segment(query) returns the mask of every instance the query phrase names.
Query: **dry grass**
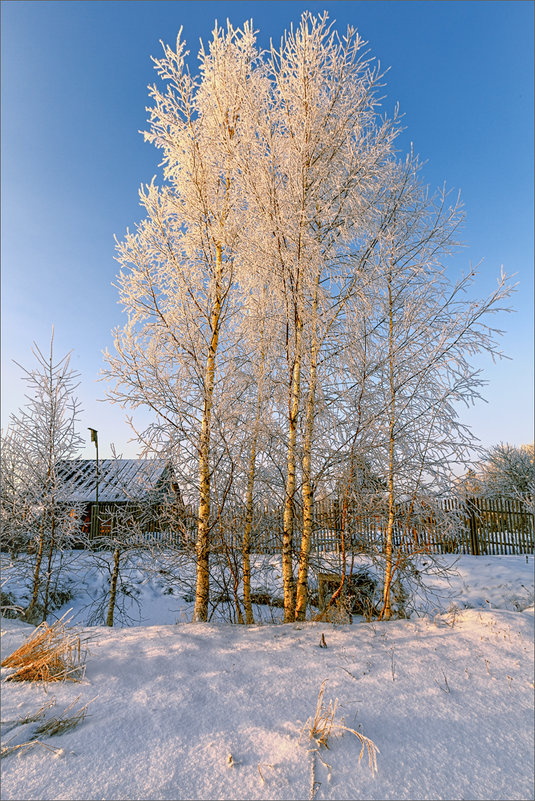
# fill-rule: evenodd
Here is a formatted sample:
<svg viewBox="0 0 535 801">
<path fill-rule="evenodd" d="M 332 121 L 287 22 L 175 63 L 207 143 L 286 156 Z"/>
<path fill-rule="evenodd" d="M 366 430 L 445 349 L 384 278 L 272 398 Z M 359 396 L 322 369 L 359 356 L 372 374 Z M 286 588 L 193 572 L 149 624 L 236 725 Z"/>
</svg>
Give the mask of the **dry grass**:
<svg viewBox="0 0 535 801">
<path fill-rule="evenodd" d="M 45 622 L 39 625 L 22 645 L 1 663 L 2 667 L 13 668 L 14 672 L 7 676 L 6 681 L 39 681 L 50 682 L 70 680 L 77 681 L 83 677 L 85 669 L 81 647 L 80 637 L 74 630 L 66 628 L 69 620 L 64 620 L 65 616 L 50 626 Z"/>
<path fill-rule="evenodd" d="M 17 745 L 1 747 L 0 758 L 4 758 L 16 752 L 21 753 L 29 750 L 37 745 L 41 746 L 55 755 L 59 755 L 63 751 L 60 749 L 49 745 L 37 739 L 35 739 Z"/>
<path fill-rule="evenodd" d="M 334 718 L 338 702 L 338 698 L 334 702 L 330 701 L 327 708 L 325 710 L 323 699 L 326 681 L 325 680 L 322 684 L 319 692 L 314 716 L 308 719 L 305 727 L 308 731 L 310 738 L 316 741 L 320 746 L 324 746 L 328 748 L 328 741 L 334 722 Z"/>
<path fill-rule="evenodd" d="M 39 745 L 58 756 L 62 750 L 49 745 L 39 738 L 44 737 L 50 737 L 60 735 L 71 730 L 85 719 L 90 701 L 77 710 L 72 709 L 80 698 L 80 695 L 60 713 L 43 721 L 47 710 L 55 705 L 55 699 L 42 706 L 37 712 L 15 720 L 2 722 L 2 736 L 15 727 L 42 721 L 37 727 L 31 729 L 31 739 L 17 744 L 12 744 L 14 737 L 0 749 L 0 759 L 15 753 L 21 754 Z"/>
<path fill-rule="evenodd" d="M 346 731 L 355 735 L 361 744 L 361 749 L 359 757 L 360 762 L 366 750 L 368 757 L 369 766 L 373 775 L 377 770 L 377 764 L 376 759 L 379 749 L 370 739 L 353 729 L 335 721 L 335 716 L 338 703 L 338 699 L 330 700 L 326 708 L 323 701 L 326 681 L 323 681 L 318 696 L 315 713 L 306 723 L 304 729 L 308 731 L 309 738 L 315 741 L 318 746 L 329 748 L 329 738 L 331 733 L 336 734 Z"/>
<path fill-rule="evenodd" d="M 14 720 L 3 721 L 0 723 L 2 735 L 3 736 L 17 726 L 21 726 L 30 723 L 37 722 L 43 719 L 47 710 L 53 707 L 56 702 L 54 698 L 39 708 L 36 712 L 26 716 L 20 717 Z"/>
<path fill-rule="evenodd" d="M 35 730 L 36 736 L 44 736 L 48 737 L 60 735 L 76 727 L 79 723 L 83 721 L 87 713 L 87 708 L 91 701 L 87 703 L 76 711 L 73 708 L 81 696 L 78 696 L 73 702 L 64 709 L 62 713 L 50 718 L 39 725 Z M 65 714 L 71 710 L 70 715 Z"/>
</svg>

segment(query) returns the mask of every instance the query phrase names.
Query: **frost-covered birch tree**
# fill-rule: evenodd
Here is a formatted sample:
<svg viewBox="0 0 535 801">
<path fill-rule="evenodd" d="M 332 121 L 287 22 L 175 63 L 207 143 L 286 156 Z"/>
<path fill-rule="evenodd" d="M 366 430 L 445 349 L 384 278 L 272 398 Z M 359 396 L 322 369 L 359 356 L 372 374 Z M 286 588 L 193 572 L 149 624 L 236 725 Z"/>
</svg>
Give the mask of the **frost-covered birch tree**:
<svg viewBox="0 0 535 801">
<path fill-rule="evenodd" d="M 457 232 L 463 217 L 459 201 L 448 204 L 448 197 L 444 191 L 431 195 L 419 178 L 420 169 L 416 159 L 409 157 L 393 171 L 390 191 L 385 200 L 383 212 L 387 220 L 376 249 L 376 268 L 373 279 L 372 315 L 367 324 L 372 331 L 369 372 L 376 410 L 371 422 L 376 455 L 383 464 L 386 484 L 387 516 L 384 549 L 384 583 L 382 617 L 391 617 L 391 590 L 393 578 L 407 551 L 407 542 L 395 547 L 393 536 L 395 516 L 400 501 L 408 502 L 406 517 L 401 523 L 406 536 L 410 517 L 421 498 L 431 502 L 451 486 L 452 470 L 456 464 L 465 465 L 471 459 L 472 433 L 459 419 L 458 403 L 470 405 L 480 398 L 484 380 L 471 361 L 479 352 L 489 352 L 494 358 L 501 355 L 496 342 L 498 331 L 490 326 L 489 316 L 501 310 L 512 286 L 502 275 L 494 292 L 486 299 L 472 298 L 475 269 L 455 281 L 451 279 L 446 266 L 448 257 L 457 246 Z"/>
<path fill-rule="evenodd" d="M 394 563 L 392 536 L 395 499 L 439 479 L 449 458 L 462 460 L 471 438 L 456 417 L 455 402 L 477 398 L 482 381 L 468 361 L 481 349 L 496 353 L 492 331 L 483 321 L 507 293 L 505 282 L 483 305 L 464 298 L 471 276 L 452 284 L 444 268 L 461 214 L 442 197 L 430 197 L 417 179 L 418 168 L 412 156 L 399 166 L 393 151 L 399 123 L 379 115 L 380 68 L 373 64 L 358 33 L 351 28 L 341 37 L 329 25 L 326 14 L 318 18 L 304 12 L 299 25 L 263 54 L 257 51 L 252 25 L 223 31 L 216 25 L 208 50 L 201 46 L 199 76 L 189 74 L 182 37 L 154 63 L 168 89 L 151 88 L 150 126 L 145 138 L 163 151 L 163 184 L 154 181 L 139 192 L 146 218 L 118 246 L 120 299 L 129 321 L 115 332 L 115 354 L 107 354 L 112 399 L 133 409 L 144 405 L 154 412 L 154 422 L 138 434 L 147 448 L 172 451 L 197 507 L 195 620 L 208 620 L 211 531 L 223 527 L 223 509 L 229 498 L 245 510 L 241 565 L 245 619 L 252 622 L 249 552 L 254 508 L 261 482 L 270 477 L 269 495 L 282 501 L 282 566 L 285 622 L 306 617 L 315 489 L 319 482 L 349 489 L 360 464 L 372 465 L 389 498 L 383 616 L 387 616 Z M 237 619 L 242 619 L 237 562 L 231 559 Z"/>
<path fill-rule="evenodd" d="M 213 485 L 212 452 L 215 408 L 225 394 L 225 381 L 232 370 L 232 352 L 240 304 L 234 255 L 243 229 L 243 199 L 233 173 L 232 154 L 236 142 L 250 134 L 242 129 L 241 110 L 245 97 L 256 91 L 251 77 L 256 56 L 253 31 L 249 25 L 238 31 L 229 25 L 225 33 L 216 25 L 208 51 L 201 45 L 199 77 L 192 76 L 186 64 L 186 47 L 179 34 L 175 50 L 165 45 L 163 58 L 155 59 L 156 70 L 167 86 L 166 92 L 154 86 L 149 90 L 153 101 L 146 139 L 163 151 L 163 185 L 150 184 L 139 191 L 146 218 L 118 246 L 118 259 L 122 268 L 118 284 L 121 301 L 129 322 L 115 333 L 116 354 L 108 354 L 108 373 L 116 383 L 111 398 L 130 407 L 147 406 L 155 413 L 155 421 L 142 436 L 151 447 L 161 448 L 162 442 L 178 449 L 179 463 L 195 458 L 198 464 L 196 493 L 198 513 L 196 553 L 197 582 L 194 618 L 200 621 L 207 620 L 209 597 L 210 504 Z"/>
<path fill-rule="evenodd" d="M 279 48 L 272 47 L 266 62 L 271 85 L 269 95 L 264 95 L 264 106 L 255 105 L 256 149 L 248 150 L 241 172 L 247 185 L 248 213 L 252 226 L 248 254 L 255 264 L 269 270 L 269 286 L 278 299 L 282 316 L 282 339 L 287 388 L 285 492 L 283 526 L 283 577 L 286 621 L 305 618 L 307 598 L 308 557 L 310 552 L 313 497 L 311 470 L 318 384 L 318 363 L 349 297 L 359 289 L 358 270 L 361 265 L 355 255 L 356 241 L 361 249 L 369 229 L 367 221 L 396 131 L 395 123 L 378 119 L 376 91 L 382 75 L 366 56 L 363 39 L 351 27 L 341 39 L 327 22 L 327 14 L 317 19 L 305 12 L 297 29 L 286 32 Z M 303 518 L 297 588 L 293 568 L 293 543 L 295 532 L 295 511 L 301 484 Z M 302 443 L 298 438 L 302 419 Z"/>
</svg>

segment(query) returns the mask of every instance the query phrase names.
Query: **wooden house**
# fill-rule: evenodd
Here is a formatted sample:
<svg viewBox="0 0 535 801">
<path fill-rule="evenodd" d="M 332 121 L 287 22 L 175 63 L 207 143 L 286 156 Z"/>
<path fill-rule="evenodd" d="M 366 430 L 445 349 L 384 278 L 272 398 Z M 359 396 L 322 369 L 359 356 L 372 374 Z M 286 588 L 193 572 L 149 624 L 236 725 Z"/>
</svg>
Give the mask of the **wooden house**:
<svg viewBox="0 0 535 801">
<path fill-rule="evenodd" d="M 103 459 L 99 460 L 91 459 L 62 460 L 58 465 L 57 476 L 61 486 L 60 495 L 61 502 L 72 508 L 72 513 L 80 516 L 82 533 L 96 537 L 110 534 L 118 519 L 136 521 L 142 518 L 147 531 L 157 531 L 161 525 L 162 509 L 170 510 L 179 515 L 183 507 L 179 486 L 171 463 L 162 459 Z"/>
</svg>

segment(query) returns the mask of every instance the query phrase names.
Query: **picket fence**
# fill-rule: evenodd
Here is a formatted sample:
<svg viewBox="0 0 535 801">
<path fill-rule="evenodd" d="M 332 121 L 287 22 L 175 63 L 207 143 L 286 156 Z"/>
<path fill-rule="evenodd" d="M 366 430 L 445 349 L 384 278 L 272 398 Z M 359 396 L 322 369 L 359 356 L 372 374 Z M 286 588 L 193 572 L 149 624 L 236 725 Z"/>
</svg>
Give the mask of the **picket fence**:
<svg viewBox="0 0 535 801">
<path fill-rule="evenodd" d="M 534 516 L 525 500 L 472 498 L 461 501 L 451 497 L 434 504 L 399 504 L 395 511 L 393 538 L 396 547 L 410 553 L 494 555 L 505 554 L 529 554 L 534 552 Z M 373 553 L 384 549 L 387 515 L 385 507 L 371 511 L 354 505 L 343 505 L 339 500 L 320 500 L 315 503 L 312 536 L 312 549 L 317 552 L 337 551 Z M 196 537 L 196 515 L 184 510 L 175 516 L 170 525 L 164 515 L 153 509 L 149 519 L 141 511 L 138 517 L 139 525 L 132 527 L 126 538 L 130 544 L 159 546 L 187 550 L 194 549 Z M 250 552 L 261 554 L 279 554 L 282 550 L 282 508 L 254 510 Z M 210 536 L 212 551 L 229 552 L 241 550 L 246 519 L 242 510 L 226 510 L 212 525 Z M 114 510 L 111 504 L 101 504 L 98 511 L 93 507 L 91 530 L 105 535 L 112 535 L 114 527 Z M 300 545 L 299 536 L 302 520 L 301 510 L 297 508 L 295 514 L 294 552 L 298 553 Z"/>
</svg>

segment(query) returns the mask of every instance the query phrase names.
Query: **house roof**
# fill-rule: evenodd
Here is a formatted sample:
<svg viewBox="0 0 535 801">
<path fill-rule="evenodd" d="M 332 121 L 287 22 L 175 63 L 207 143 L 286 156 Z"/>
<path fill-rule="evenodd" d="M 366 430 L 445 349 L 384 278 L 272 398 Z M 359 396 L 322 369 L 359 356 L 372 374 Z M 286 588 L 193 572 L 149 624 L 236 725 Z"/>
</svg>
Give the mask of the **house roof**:
<svg viewBox="0 0 535 801">
<path fill-rule="evenodd" d="M 161 459 L 99 459 L 98 464 L 98 502 L 122 502 L 147 500 L 150 495 L 171 490 L 171 483 L 175 482 L 173 470 L 169 462 Z M 97 466 L 95 459 L 62 460 L 58 465 L 57 476 L 64 484 L 60 496 L 64 502 L 96 502 Z"/>
</svg>

